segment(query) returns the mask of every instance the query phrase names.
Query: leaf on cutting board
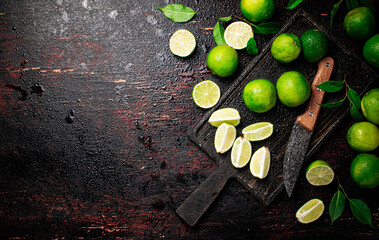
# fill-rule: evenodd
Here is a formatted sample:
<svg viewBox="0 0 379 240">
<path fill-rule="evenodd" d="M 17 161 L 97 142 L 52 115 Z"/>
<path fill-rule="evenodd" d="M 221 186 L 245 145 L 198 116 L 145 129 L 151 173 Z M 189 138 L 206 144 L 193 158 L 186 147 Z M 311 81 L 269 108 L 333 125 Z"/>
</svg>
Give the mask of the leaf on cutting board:
<svg viewBox="0 0 379 240">
<path fill-rule="evenodd" d="M 370 209 L 366 203 L 359 199 L 351 199 L 349 200 L 350 204 L 350 208 L 355 218 L 361 222 L 361 223 L 369 225 L 373 227 L 372 222 L 371 224 L 372 219 L 372 215 Z"/>
<path fill-rule="evenodd" d="M 289 9 L 293 9 L 299 5 L 303 0 L 290 0 L 286 8 Z"/>
<path fill-rule="evenodd" d="M 256 42 L 254 38 L 250 38 L 248 42 L 247 41 L 247 45 L 246 49 L 248 54 L 251 55 L 256 55 L 258 54 L 258 50 Z"/>
<path fill-rule="evenodd" d="M 334 17 L 338 10 L 340 5 L 341 4 L 343 0 L 340 0 L 340 1 L 335 4 L 334 4 L 333 8 L 331 12 L 330 26 L 332 29 L 332 25 Z"/>
<path fill-rule="evenodd" d="M 273 34 L 277 33 L 280 29 L 281 28 L 281 24 L 278 22 L 268 22 L 266 23 L 262 23 L 258 25 L 252 25 L 253 31 L 254 33 L 259 34 Z"/>
<path fill-rule="evenodd" d="M 363 117 L 362 113 L 360 113 L 358 109 L 354 106 L 353 105 L 350 109 L 350 114 L 351 116 L 354 120 L 359 122 L 360 121 L 364 121 L 365 118 Z"/>
<path fill-rule="evenodd" d="M 326 92 L 333 93 L 331 92 L 336 92 L 342 89 L 344 85 L 344 81 L 326 81 L 319 85 L 317 85 L 315 86 Z"/>
<path fill-rule="evenodd" d="M 360 97 L 356 91 L 350 88 L 349 88 L 347 92 L 348 96 L 348 98 L 351 104 L 356 107 L 357 110 L 361 109 L 360 108 L 361 101 Z"/>
<path fill-rule="evenodd" d="M 329 208 L 329 214 L 332 222 L 331 224 L 338 218 L 340 217 L 344 209 L 345 205 L 345 200 L 346 198 L 342 191 L 338 190 L 334 195 L 330 203 Z"/>
<path fill-rule="evenodd" d="M 321 104 L 317 103 L 318 104 L 323 107 L 328 108 L 333 108 L 338 107 L 342 105 L 345 99 L 345 98 L 342 99 L 336 102 L 333 102 Z"/>
<path fill-rule="evenodd" d="M 157 8 L 162 11 L 165 16 L 171 20 L 175 22 L 185 22 L 189 21 L 197 12 L 198 10 L 197 8 L 196 12 L 192 9 L 181 4 L 170 4 L 162 8 L 156 5 Z"/>
<path fill-rule="evenodd" d="M 221 25 L 219 21 L 218 20 L 213 30 L 213 36 L 215 41 L 217 45 L 227 45 L 224 38 L 224 34 L 225 30 L 223 26 Z"/>
</svg>

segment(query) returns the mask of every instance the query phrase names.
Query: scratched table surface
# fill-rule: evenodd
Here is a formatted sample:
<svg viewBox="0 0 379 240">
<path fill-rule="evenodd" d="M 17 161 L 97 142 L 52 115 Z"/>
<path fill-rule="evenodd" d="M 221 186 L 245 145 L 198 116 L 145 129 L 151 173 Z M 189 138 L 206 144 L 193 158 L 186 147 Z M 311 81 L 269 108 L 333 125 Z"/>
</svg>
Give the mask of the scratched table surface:
<svg viewBox="0 0 379 240">
<path fill-rule="evenodd" d="M 323 159 L 329 161 L 350 197 L 363 199 L 371 207 L 374 228 L 358 223 L 347 206 L 340 219 L 332 225 L 327 209 L 317 222 L 306 225 L 300 224 L 295 217 L 296 210 L 311 198 L 321 198 L 327 206 L 337 189 L 337 181 L 325 187 L 313 187 L 305 180 L 303 167 L 293 196 L 289 199 L 284 191 L 266 208 L 236 181 L 230 181 L 195 227 L 189 227 L 175 212 L 180 205 L 217 167 L 214 161 L 188 139 L 187 133 L 201 118 L 206 111 L 195 106 L 191 97 L 192 88 L 197 83 L 206 79 L 213 79 L 224 93 L 233 83 L 233 77 L 227 80 L 214 77 L 206 67 L 206 56 L 215 45 L 212 33 L 217 18 L 234 14 L 241 17 L 239 1 L 221 0 L 196 1 L 68 0 L 0 0 L 0 239 L 101 239 L 108 238 L 131 239 L 305 239 L 379 239 L 379 213 L 378 189 L 362 189 L 352 182 L 349 172 L 350 163 L 357 153 L 348 146 L 345 139 L 347 130 L 354 122 L 350 117 L 346 118 L 310 160 Z M 350 39 L 343 30 L 343 18 L 347 11 L 346 5 L 342 3 L 331 30 L 329 20 L 334 0 L 313 1 L 307 0 L 299 5 L 319 23 L 330 29 L 331 34 L 361 59 L 363 43 Z M 197 38 L 197 50 L 188 58 L 179 58 L 170 53 L 168 42 L 171 35 L 179 28 L 189 29 Z M 186 23 L 175 23 L 166 18 L 153 4 L 162 7 L 169 3 L 180 3 L 199 10 L 194 18 Z M 284 9 L 288 1 L 277 1 L 277 10 L 272 20 L 284 24 L 297 11 Z M 254 59 L 244 51 L 239 51 L 239 65 L 235 77 Z M 266 45 L 273 35 L 255 35 L 260 50 Z M 378 12 L 378 2 L 371 1 Z"/>
</svg>

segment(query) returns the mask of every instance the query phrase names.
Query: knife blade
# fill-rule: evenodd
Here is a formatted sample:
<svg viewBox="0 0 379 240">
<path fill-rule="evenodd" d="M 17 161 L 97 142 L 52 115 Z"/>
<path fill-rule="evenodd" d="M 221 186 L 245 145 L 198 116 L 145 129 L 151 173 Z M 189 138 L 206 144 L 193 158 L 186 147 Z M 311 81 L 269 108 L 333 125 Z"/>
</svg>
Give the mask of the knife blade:
<svg viewBox="0 0 379 240">
<path fill-rule="evenodd" d="M 327 81 L 328 81 L 332 73 L 334 66 L 334 60 L 330 57 L 326 57 L 318 62 L 318 70 L 311 87 L 311 97 L 305 112 L 301 115 L 297 117 L 290 136 L 285 153 L 283 161 L 283 180 L 288 196 L 291 197 L 295 185 L 303 162 L 306 155 L 307 151 L 321 107 L 318 103 L 322 103 L 325 92 L 315 86 Z"/>
</svg>

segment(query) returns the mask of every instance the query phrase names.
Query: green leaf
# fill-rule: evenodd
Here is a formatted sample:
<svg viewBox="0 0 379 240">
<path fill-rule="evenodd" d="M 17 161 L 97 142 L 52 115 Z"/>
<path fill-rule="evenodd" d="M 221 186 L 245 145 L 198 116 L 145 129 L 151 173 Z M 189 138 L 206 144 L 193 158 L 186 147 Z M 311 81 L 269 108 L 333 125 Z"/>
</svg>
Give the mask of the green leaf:
<svg viewBox="0 0 379 240">
<path fill-rule="evenodd" d="M 341 4 L 343 0 L 340 0 L 340 1 L 335 4 L 334 4 L 333 8 L 331 12 L 330 26 L 332 29 L 332 25 L 334 17 L 338 10 L 340 5 Z"/>
<path fill-rule="evenodd" d="M 254 33 L 259 34 L 274 34 L 280 30 L 281 26 L 282 25 L 278 22 L 269 22 L 265 23 L 262 23 L 258 25 L 252 25 L 253 31 Z"/>
<path fill-rule="evenodd" d="M 357 110 L 361 109 L 360 108 L 361 102 L 360 97 L 356 91 L 350 88 L 349 88 L 347 92 L 349 100 L 352 105 L 356 107 Z"/>
<path fill-rule="evenodd" d="M 186 22 L 188 21 L 197 13 L 198 9 L 197 9 L 195 13 L 192 9 L 181 4 L 170 4 L 161 9 L 160 7 L 156 5 L 157 8 L 163 12 L 166 17 L 175 22 Z"/>
<path fill-rule="evenodd" d="M 350 208 L 355 218 L 361 222 L 361 223 L 369 225 L 373 227 L 372 222 L 371 224 L 372 219 L 372 215 L 370 209 L 367 205 L 367 204 L 362 201 L 363 200 L 355 199 L 349 199 L 350 203 Z"/>
<path fill-rule="evenodd" d="M 326 81 L 319 85 L 317 85 L 315 86 L 326 92 L 336 92 L 342 89 L 344 85 L 344 81 Z"/>
<path fill-rule="evenodd" d="M 218 19 L 221 21 L 227 22 L 230 21 L 232 19 L 232 15 L 229 15 L 231 16 L 220 18 Z"/>
<path fill-rule="evenodd" d="M 352 106 L 350 109 L 350 114 L 353 119 L 357 121 L 364 121 L 364 117 L 363 116 L 355 106 Z"/>
<path fill-rule="evenodd" d="M 359 7 L 359 5 L 358 0 L 346 0 L 346 3 L 349 10 L 350 11 L 358 7 Z"/>
<path fill-rule="evenodd" d="M 365 7 L 368 7 L 373 13 L 377 13 L 376 12 L 374 8 L 368 0 L 360 0 L 361 5 Z"/>
<path fill-rule="evenodd" d="M 316 103 L 323 107 L 328 108 L 333 108 L 338 107 L 342 105 L 345 99 L 345 98 L 336 102 L 334 102 L 322 104 Z"/>
<path fill-rule="evenodd" d="M 224 38 L 224 33 L 225 29 L 223 27 L 220 23 L 218 20 L 213 30 L 213 36 L 215 41 L 217 45 L 227 45 Z"/>
<path fill-rule="evenodd" d="M 247 44 L 247 48 L 246 49 L 248 54 L 252 55 L 256 55 L 258 54 L 258 50 L 256 42 L 254 38 L 250 38 Z"/>
<path fill-rule="evenodd" d="M 342 193 L 343 192 L 338 190 L 334 195 L 330 203 L 329 208 L 329 214 L 331 218 L 332 224 L 336 219 L 340 217 L 344 209 L 345 205 L 345 195 Z"/>
<path fill-rule="evenodd" d="M 293 9 L 299 5 L 303 0 L 290 0 L 286 8 L 289 9 Z"/>
</svg>

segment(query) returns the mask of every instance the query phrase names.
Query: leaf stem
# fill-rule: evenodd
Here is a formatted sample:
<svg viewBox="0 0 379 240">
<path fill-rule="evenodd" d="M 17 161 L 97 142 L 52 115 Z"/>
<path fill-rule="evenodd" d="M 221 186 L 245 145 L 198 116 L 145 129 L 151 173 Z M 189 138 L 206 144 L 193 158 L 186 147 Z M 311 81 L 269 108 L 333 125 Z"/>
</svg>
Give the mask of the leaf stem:
<svg viewBox="0 0 379 240">
<path fill-rule="evenodd" d="M 232 14 L 231 16 L 243 21 L 244 21 L 249 24 L 253 26 L 257 26 L 247 20 L 238 16 Z"/>
<path fill-rule="evenodd" d="M 350 199 L 343 188 L 339 180 L 338 176 L 337 175 L 337 179 L 339 186 L 338 184 L 338 188 L 340 188 L 344 194 L 346 198 L 350 201 Z"/>
</svg>

